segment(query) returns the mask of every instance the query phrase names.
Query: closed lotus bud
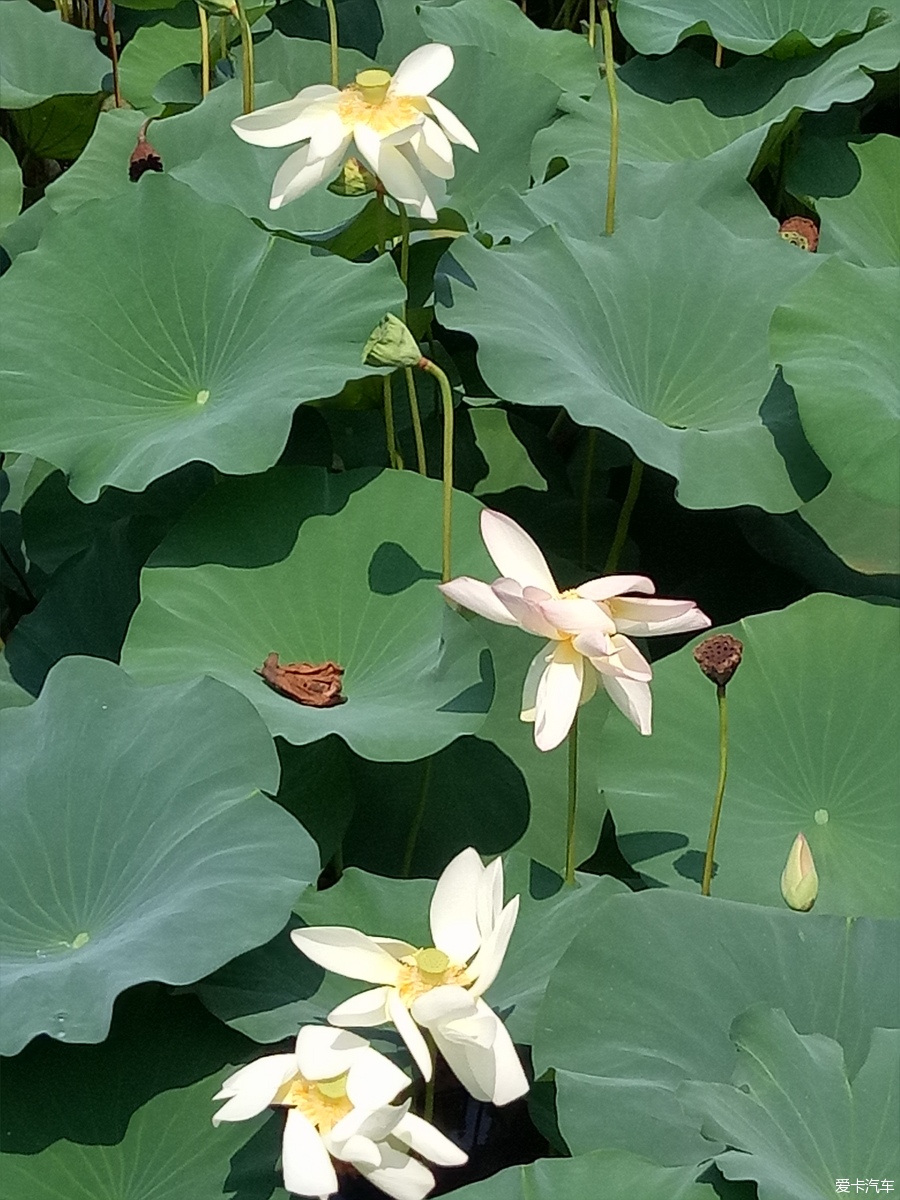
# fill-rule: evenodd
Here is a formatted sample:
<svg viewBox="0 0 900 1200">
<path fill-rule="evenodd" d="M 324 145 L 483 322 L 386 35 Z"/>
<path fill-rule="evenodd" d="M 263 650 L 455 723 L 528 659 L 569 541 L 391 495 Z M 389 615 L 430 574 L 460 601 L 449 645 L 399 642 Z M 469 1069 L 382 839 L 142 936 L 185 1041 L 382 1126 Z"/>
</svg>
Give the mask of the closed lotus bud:
<svg viewBox="0 0 900 1200">
<path fill-rule="evenodd" d="M 781 889 L 783 897 L 788 906 L 797 911 L 808 911 L 813 907 L 818 893 L 818 877 L 808 843 L 803 834 L 799 833 L 792 846 L 781 879 Z"/>
<path fill-rule="evenodd" d="M 725 687 L 738 669 L 742 659 L 743 644 L 729 633 L 711 636 L 694 648 L 693 655 L 703 674 L 719 687 Z"/>
<path fill-rule="evenodd" d="M 132 182 L 137 182 L 146 171 L 163 172 L 163 165 L 161 157 L 156 149 L 147 139 L 146 130 L 150 121 L 143 123 L 139 131 L 136 146 L 130 157 L 129 164 L 129 177 Z"/>
<path fill-rule="evenodd" d="M 338 177 L 328 184 L 328 191 L 340 196 L 353 197 L 375 192 L 377 188 L 377 179 L 358 159 L 350 157 L 344 164 Z"/>
<path fill-rule="evenodd" d="M 370 366 L 399 367 L 416 366 L 422 358 L 422 354 L 412 334 L 404 323 L 393 314 L 386 314 L 367 341 L 363 354 L 363 363 Z"/>
</svg>

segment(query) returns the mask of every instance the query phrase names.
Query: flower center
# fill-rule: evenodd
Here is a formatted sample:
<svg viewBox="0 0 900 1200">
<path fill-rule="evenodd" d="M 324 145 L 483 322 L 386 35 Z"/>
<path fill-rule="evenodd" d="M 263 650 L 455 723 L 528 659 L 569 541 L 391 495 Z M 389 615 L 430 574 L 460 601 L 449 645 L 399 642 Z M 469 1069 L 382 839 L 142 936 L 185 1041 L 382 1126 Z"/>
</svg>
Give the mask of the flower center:
<svg viewBox="0 0 900 1200">
<path fill-rule="evenodd" d="M 338 114 L 345 127 L 349 129 L 358 124 L 366 125 L 382 137 L 422 122 L 424 114 L 411 97 L 397 96 L 388 97 L 388 91 L 392 76 L 382 69 L 368 69 L 357 74 L 355 82 L 342 90 L 337 109 Z"/>
<path fill-rule="evenodd" d="M 347 1073 L 331 1079 L 311 1081 L 299 1076 L 283 1085 L 275 1097 L 274 1103 L 296 1108 L 308 1119 L 321 1134 L 329 1133 L 338 1122 L 352 1110 L 353 1106 L 346 1092 Z"/>
<path fill-rule="evenodd" d="M 392 75 L 381 69 L 368 69 L 357 74 L 355 78 L 356 86 L 362 94 L 364 100 L 371 105 L 379 104 L 385 99 Z"/>
<path fill-rule="evenodd" d="M 467 974 L 466 967 L 452 964 L 446 953 L 434 947 L 426 947 L 402 960 L 398 989 L 401 1000 L 408 1008 L 420 996 L 441 985 L 454 984 L 468 988 L 473 982 Z"/>
</svg>

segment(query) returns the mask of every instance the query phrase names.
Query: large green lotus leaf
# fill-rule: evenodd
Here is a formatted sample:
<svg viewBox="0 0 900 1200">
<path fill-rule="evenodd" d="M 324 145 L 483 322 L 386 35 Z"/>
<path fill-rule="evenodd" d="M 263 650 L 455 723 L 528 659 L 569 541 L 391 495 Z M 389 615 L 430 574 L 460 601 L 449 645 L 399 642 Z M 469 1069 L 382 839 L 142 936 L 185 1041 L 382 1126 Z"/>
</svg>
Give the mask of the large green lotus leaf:
<svg viewBox="0 0 900 1200">
<path fill-rule="evenodd" d="M 559 1127 L 574 1154 L 601 1148 L 625 1148 L 667 1165 L 698 1163 L 716 1151 L 715 1143 L 699 1141 L 700 1120 L 686 1114 L 675 1095 L 679 1084 L 687 1079 L 723 1083 L 731 1079 L 735 1055 L 728 1031 L 735 1016 L 757 1001 L 782 1008 L 798 1030 L 828 1034 L 842 1044 L 851 1074 L 866 1060 L 873 1027 L 900 1025 L 900 1001 L 895 984 L 898 963 L 896 923 L 801 913 L 653 889 L 609 899 L 593 923 L 576 936 L 554 970 L 538 1015 L 534 1054 L 536 1076 L 556 1067 Z"/>
<path fill-rule="evenodd" d="M 704 1132 L 725 1142 L 730 1148 L 715 1159 L 727 1178 L 757 1181 L 760 1200 L 823 1200 L 835 1194 L 836 1180 L 866 1178 L 877 1169 L 879 1192 L 885 1175 L 895 1180 L 900 1170 L 900 1142 L 895 1134 L 900 1126 L 900 1029 L 874 1029 L 870 1053 L 851 1083 L 848 1079 L 840 1044 L 818 1033 L 800 1036 L 784 1012 L 756 1005 L 735 1019 L 730 1033 L 738 1051 L 733 1084 L 685 1082 L 677 1092 L 684 1106 L 702 1117 Z"/>
<path fill-rule="evenodd" d="M 63 22 L 56 11 L 42 12 L 26 0 L 6 0 L 0 7 L 0 107 L 15 109 L 28 108 L 56 94 L 94 93 L 101 90 L 101 82 L 109 67 L 109 61 L 96 46 L 93 33 Z"/>
<path fill-rule="evenodd" d="M 86 95 L 61 95 L 53 97 L 31 108 L 16 111 L 13 118 L 17 135 L 24 150 L 40 158 L 51 158 L 69 162 L 78 158 L 91 136 L 105 97 L 102 92 Z"/>
<path fill-rule="evenodd" d="M 900 345 L 896 339 L 894 313 L 900 294 L 900 267 L 863 268 L 835 257 L 794 289 L 772 316 L 771 351 L 795 393 L 805 434 L 826 467 L 850 489 L 879 504 L 895 505 L 900 491 Z"/>
<path fill-rule="evenodd" d="M 579 424 L 602 428 L 628 442 L 642 460 L 676 477 L 681 504 L 695 508 L 753 504 L 770 511 L 792 510 L 801 504 L 785 463 L 759 413 L 774 378 L 765 341 L 770 315 L 792 286 L 818 265 L 774 236 L 771 240 L 738 238 L 706 213 L 689 208 L 668 208 L 656 221 L 633 219 L 611 238 L 595 244 L 568 241 L 551 226 L 508 248 L 487 251 L 474 239 L 459 239 L 452 252 L 462 272 L 452 283 L 452 305 L 440 311 L 443 324 L 470 332 L 478 342 L 478 364 L 488 386 L 501 398 L 519 403 L 564 407 Z M 505 303 L 510 294 L 518 297 L 515 307 Z"/>
<path fill-rule="evenodd" d="M 5 652 L 0 657 L 0 709 L 27 706 L 33 702 L 33 697 L 12 678 L 7 656 Z"/>
<path fill-rule="evenodd" d="M 276 30 L 259 43 L 254 50 L 254 76 L 257 86 L 266 81 L 280 83 L 289 95 L 295 95 L 306 87 L 330 82 L 330 50 L 327 41 L 315 40 L 287 36 Z M 339 74 L 338 86 L 345 87 L 353 81 L 356 74 L 375 65 L 365 54 L 341 45 L 338 62 Z M 391 70 L 398 64 L 384 63 L 385 68 Z M 264 104 L 256 97 L 256 105 L 261 108 Z M 337 22 L 342 23 L 340 13 Z"/>
<path fill-rule="evenodd" d="M 440 580 L 441 484 L 410 473 L 386 472 L 370 483 L 371 473 L 353 473 L 343 489 L 357 488 L 340 512 L 329 514 L 329 479 L 323 471 L 284 470 L 231 494 L 253 520 L 237 528 L 223 493 L 206 503 L 197 519 L 201 530 L 210 516 L 229 545 L 226 562 L 209 557 L 196 566 L 152 566 L 142 575 L 142 601 L 130 626 L 122 662 L 137 678 L 156 682 L 210 674 L 251 699 L 273 735 L 301 745 L 336 732 L 361 756 L 382 761 L 406 761 L 426 756 L 482 724 L 492 696 L 490 657 L 477 629 L 447 606 L 434 585 Z M 272 651 L 285 663 L 333 661 L 343 666 L 345 703 L 329 708 L 310 708 L 276 693 L 255 672 Z M 477 502 L 458 492 L 454 497 L 457 538 L 454 571 L 465 571 L 467 562 L 481 565 L 485 556 L 477 534 Z M 198 539 L 189 516 L 173 543 L 165 542 L 153 562 L 185 560 L 178 546 Z M 310 515 L 297 536 L 297 512 L 279 501 L 280 490 L 297 489 L 308 499 Z M 277 557 L 261 558 L 260 526 L 283 547 Z"/>
<path fill-rule="evenodd" d="M 18 216 L 21 206 L 23 190 L 21 171 L 16 156 L 6 141 L 0 138 L 0 236 Z"/>
<path fill-rule="evenodd" d="M 804 0 L 778 0 L 774 4 L 764 0 L 655 0 L 642 4 L 635 0 L 619 0 L 616 11 L 619 26 L 625 39 L 641 54 L 666 54 L 683 38 L 698 33 L 709 33 L 725 47 L 747 55 L 758 55 L 782 42 L 784 55 L 823 46 L 841 33 L 857 33 L 866 29 L 873 6 L 869 0 L 822 0 L 812 6 Z"/>
<path fill-rule="evenodd" d="M 113 665 L 98 659 L 69 658 L 56 665 L 34 705 L 3 711 L 5 906 L 0 935 L 3 965 L 2 1052 L 14 1053 L 42 1031 L 72 1041 L 98 1041 L 107 1035 L 114 996 L 140 980 L 190 983 L 234 956 L 268 939 L 283 923 L 299 891 L 318 873 L 315 845 L 297 822 L 258 792 L 277 787 L 277 757 L 263 725 L 243 698 L 210 679 L 145 691 Z"/>
<path fill-rule="evenodd" d="M 153 479 L 191 460 L 207 460 L 227 472 L 252 472 L 272 465 L 283 448 L 297 404 L 337 392 L 347 379 L 362 377 L 361 348 L 386 308 L 399 301 L 401 287 L 391 261 L 361 266 L 318 255 L 285 239 L 273 239 L 233 210 L 202 199 L 190 187 L 152 173 L 128 194 L 85 205 L 49 223 L 38 250 L 17 260 L 4 282 L 1 302 L 5 349 L 5 406 L 7 447 L 36 453 L 69 472 L 71 489 L 82 499 L 94 500 L 106 484 L 139 491 Z M 44 319 L 47 294 L 55 294 L 54 335 L 35 359 L 32 336 Z"/>
<path fill-rule="evenodd" d="M 459 1200 L 556 1200 L 563 1195 L 568 1200 L 596 1200 L 600 1197 L 619 1198 L 638 1196 L 643 1200 L 715 1200 L 720 1194 L 711 1184 L 697 1182 L 695 1167 L 661 1167 L 640 1156 L 619 1150 L 601 1150 L 574 1158 L 543 1159 L 523 1166 L 510 1166 L 488 1178 L 454 1191 Z"/>
<path fill-rule="evenodd" d="M 782 611 L 750 617 L 729 629 L 745 644 L 742 665 L 728 689 L 730 736 L 727 790 L 716 848 L 715 895 L 764 904 L 780 905 L 780 875 L 795 836 L 802 830 L 810 842 L 820 881 L 817 910 L 851 915 L 892 916 L 900 915 L 900 884 L 894 864 L 900 849 L 900 823 L 896 803 L 896 781 L 900 772 L 900 739 L 889 695 L 898 666 L 897 609 L 824 594 L 811 596 Z M 706 842 L 718 762 L 715 688 L 699 671 L 688 646 L 654 666 L 654 734 L 638 742 L 610 722 L 600 758 L 599 785 L 613 812 L 624 854 L 651 878 L 676 887 L 694 889 Z"/>
<path fill-rule="evenodd" d="M 146 118 L 142 112 L 124 108 L 116 108 L 100 113 L 88 144 L 73 165 L 49 185 L 45 194 L 48 204 L 57 213 L 69 211 L 90 200 L 107 198 L 131 192 L 134 187 L 128 176 L 128 165 L 130 156 L 135 147 L 140 128 Z"/>
<path fill-rule="evenodd" d="M 585 39 L 567 30 L 554 31 L 539 28 L 519 9 L 503 0 L 459 0 L 449 5 L 423 7 L 419 14 L 420 26 L 431 40 L 453 46 L 477 46 L 502 59 L 509 59 L 523 75 L 541 75 L 565 91 L 589 95 L 596 85 L 598 69 L 596 59 Z"/>
<path fill-rule="evenodd" d="M 200 33 L 198 28 L 180 28 L 164 23 L 139 27 L 120 55 L 120 85 L 123 96 L 132 106 L 154 115 L 162 112 L 163 106 L 152 97 L 155 86 L 166 74 L 185 63 L 198 62 L 200 57 Z"/>
<path fill-rule="evenodd" d="M 625 887 L 611 878 L 579 875 L 577 888 L 561 888 L 559 878 L 532 865 L 517 852 L 505 857 L 505 896 L 521 895 L 519 917 L 501 971 L 485 998 L 501 1013 L 515 1041 L 529 1045 L 534 1038 L 536 1015 L 548 981 L 565 949 L 579 930 L 594 921 L 606 899 Z M 232 962 L 194 988 L 212 1012 L 253 1039 L 268 1043 L 289 1036 L 304 1021 L 323 1020 L 332 1007 L 364 989 L 361 983 L 323 972 L 296 950 L 286 929 L 268 944 Z M 373 936 L 397 937 L 418 946 L 429 945 L 428 908 L 434 886 L 433 881 L 389 879 L 350 867 L 335 886 L 321 892 L 307 891 L 296 905 L 291 927 L 343 924 Z"/>
<path fill-rule="evenodd" d="M 822 223 L 819 250 L 823 252 L 838 252 L 859 265 L 870 267 L 900 266 L 900 167 L 900 140 L 885 133 L 851 149 L 860 162 L 861 180 L 848 195 L 837 197 L 822 197 L 817 204 Z"/>
<path fill-rule="evenodd" d="M 900 545 L 896 531 L 900 525 L 900 504 L 877 504 L 846 487 L 839 478 L 833 477 L 823 492 L 799 510 L 799 515 L 852 570 L 869 575 L 886 574 L 900 575 Z"/>
</svg>

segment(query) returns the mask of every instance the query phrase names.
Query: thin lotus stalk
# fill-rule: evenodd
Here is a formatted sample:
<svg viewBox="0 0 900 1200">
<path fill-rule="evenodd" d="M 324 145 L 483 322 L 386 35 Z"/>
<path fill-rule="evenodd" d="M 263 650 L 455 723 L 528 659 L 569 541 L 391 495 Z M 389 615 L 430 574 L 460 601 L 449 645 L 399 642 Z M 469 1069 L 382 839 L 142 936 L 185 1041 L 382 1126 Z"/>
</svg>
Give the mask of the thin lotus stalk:
<svg viewBox="0 0 900 1200">
<path fill-rule="evenodd" d="M 599 0 L 606 82 L 610 105 L 610 136 L 608 184 L 605 220 L 605 231 L 609 236 L 614 232 L 619 144 L 619 112 L 616 85 L 616 70 L 613 54 L 612 27 L 608 0 Z"/>
<path fill-rule="evenodd" d="M 720 684 L 717 688 L 717 698 L 719 722 L 719 772 L 710 825 L 702 875 L 701 894 L 709 897 L 713 872 L 715 847 L 720 820 L 727 776 L 728 730 L 726 687 Z"/>
<path fill-rule="evenodd" d="M 251 27 L 243 4 L 239 0 L 235 0 L 235 11 L 240 27 L 242 47 L 242 85 L 243 111 L 245 115 L 251 113 L 254 107 L 254 51 Z"/>
<path fill-rule="evenodd" d="M 209 94 L 211 83 L 210 40 L 209 22 L 206 10 L 198 3 L 198 10 L 201 45 L 201 96 L 205 97 Z"/>
<path fill-rule="evenodd" d="M 593 49 L 596 45 L 596 8 L 597 0 L 589 0 L 589 9 L 587 39 L 589 46 Z"/>
<path fill-rule="evenodd" d="M 402 462 L 397 447 L 395 423 L 394 418 L 392 388 L 392 378 L 389 374 L 382 377 L 383 403 L 388 457 L 390 468 L 398 470 L 402 469 Z"/>
<path fill-rule="evenodd" d="M 400 873 L 402 878 L 410 878 L 411 874 L 415 849 L 427 806 L 432 772 L 433 756 L 429 756 L 425 761 L 419 802 L 410 827 Z"/>
<path fill-rule="evenodd" d="M 583 569 L 587 564 L 588 539 L 589 531 L 589 511 L 590 493 L 593 475 L 598 432 L 596 428 L 590 428 L 588 432 L 586 455 L 582 484 L 581 505 L 581 562 Z"/>
<path fill-rule="evenodd" d="M 84 4 L 85 16 L 85 27 L 93 33 L 96 29 L 96 25 L 94 5 L 94 0 L 89 0 Z"/>
<path fill-rule="evenodd" d="M 110 56 L 112 65 L 112 71 L 114 102 L 116 107 L 122 107 L 123 102 L 120 88 L 118 55 L 112 0 L 105 0 L 105 14 Z"/>
<path fill-rule="evenodd" d="M 723 64 L 723 45 L 717 41 L 716 43 L 715 56 L 715 67 L 721 68 Z"/>
<path fill-rule="evenodd" d="M 330 58 L 330 78 L 331 86 L 335 88 L 339 87 L 339 48 L 338 37 L 337 14 L 334 0 L 324 0 L 328 15 Z"/>
<path fill-rule="evenodd" d="M 577 710 L 567 737 L 568 753 L 568 797 L 565 866 L 565 885 L 575 885 L 575 838 L 578 786 L 578 714 Z"/>
<path fill-rule="evenodd" d="M 408 366 L 405 370 L 405 376 L 416 448 L 418 473 L 427 476 L 427 464 L 423 431 L 415 381 L 414 370 Z M 404 205 L 398 202 L 401 225 L 400 266 L 400 277 L 406 293 L 403 303 L 402 318 L 406 324 L 408 311 L 408 292 L 410 233 L 409 218 Z"/>
<path fill-rule="evenodd" d="M 454 455 L 453 454 L 454 436 L 454 416 L 452 392 L 449 380 L 445 372 L 430 359 L 423 357 L 418 364 L 419 368 L 431 374 L 438 382 L 442 403 L 444 419 L 443 448 L 442 559 L 442 583 L 448 583 L 451 577 L 452 501 Z"/>
<path fill-rule="evenodd" d="M 644 464 L 639 458 L 635 457 L 632 464 L 628 487 L 619 516 L 613 540 L 604 568 L 603 574 L 613 574 L 617 569 L 621 553 L 627 538 L 631 517 L 639 495 L 644 468 Z"/>
<path fill-rule="evenodd" d="M 219 58 L 223 63 L 228 57 L 228 38 L 227 17 L 223 16 L 219 19 L 218 31 L 219 35 Z"/>
</svg>

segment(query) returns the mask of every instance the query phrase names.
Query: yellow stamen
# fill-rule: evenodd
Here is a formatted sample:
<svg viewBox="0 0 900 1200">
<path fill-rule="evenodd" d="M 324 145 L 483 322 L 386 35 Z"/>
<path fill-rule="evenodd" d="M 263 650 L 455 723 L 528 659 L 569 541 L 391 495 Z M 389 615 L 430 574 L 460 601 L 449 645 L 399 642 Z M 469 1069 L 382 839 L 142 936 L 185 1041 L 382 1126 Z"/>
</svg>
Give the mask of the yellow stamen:
<svg viewBox="0 0 900 1200">
<path fill-rule="evenodd" d="M 474 981 L 468 974 L 465 966 L 453 965 L 446 954 L 434 947 L 425 947 L 403 960 L 398 985 L 400 998 L 406 1007 L 410 1007 L 418 997 L 439 986 L 453 984 L 468 988 Z"/>
<path fill-rule="evenodd" d="M 358 73 L 355 78 L 355 83 L 367 103 L 375 105 L 382 103 L 386 96 L 391 79 L 391 75 L 386 71 L 379 69 L 370 69 Z"/>
<path fill-rule="evenodd" d="M 330 1132 L 338 1122 L 352 1110 L 353 1106 L 346 1092 L 347 1073 L 329 1080 L 310 1081 L 300 1076 L 281 1086 L 274 1099 L 275 1104 L 297 1108 L 314 1126 L 322 1135 Z"/>
</svg>

